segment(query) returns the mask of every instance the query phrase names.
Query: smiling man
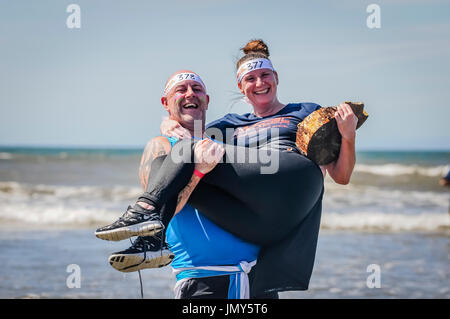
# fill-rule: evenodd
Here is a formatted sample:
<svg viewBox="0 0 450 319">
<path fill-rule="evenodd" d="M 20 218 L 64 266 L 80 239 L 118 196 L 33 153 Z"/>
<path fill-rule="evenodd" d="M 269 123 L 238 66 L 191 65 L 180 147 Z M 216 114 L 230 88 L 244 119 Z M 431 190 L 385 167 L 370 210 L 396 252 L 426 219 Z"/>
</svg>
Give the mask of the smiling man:
<svg viewBox="0 0 450 319">
<path fill-rule="evenodd" d="M 169 114 L 169 118 L 178 122 L 191 136 L 202 139 L 205 125 L 206 111 L 208 109 L 209 97 L 206 93 L 206 86 L 197 74 L 188 70 L 180 70 L 171 75 L 166 83 L 161 102 Z M 125 214 L 112 224 L 100 228 L 94 233 L 98 238 L 107 240 L 118 241 L 134 236 L 153 236 L 166 228 L 175 209 L 165 209 L 171 212 L 170 216 L 163 216 L 161 207 L 156 208 L 144 201 L 138 200 L 133 207 L 129 206 Z M 167 155 L 176 141 L 166 136 L 157 136 L 148 142 L 141 159 L 139 175 L 145 192 L 153 174 L 155 173 L 152 165 L 160 167 L 164 159 L 162 155 Z M 178 203 L 177 211 L 182 209 L 181 203 L 185 204 L 187 199 L 183 198 L 185 192 L 181 192 L 191 176 L 185 175 L 186 181 L 179 185 L 179 198 L 174 201 Z M 199 163 L 196 167 L 200 165 L 203 175 L 208 172 L 218 163 Z M 206 153 L 208 146 L 204 143 L 199 143 L 198 148 Z M 215 143 L 209 147 L 209 151 L 218 150 L 219 146 Z M 202 123 L 201 130 L 195 131 L 196 123 Z M 153 162 L 158 158 L 158 163 Z"/>
<path fill-rule="evenodd" d="M 187 70 L 182 70 L 173 74 L 166 83 L 161 102 L 169 114 L 169 118 L 178 122 L 187 130 L 192 137 L 202 138 L 205 124 L 206 112 L 209 101 L 209 97 L 206 93 L 206 88 L 200 77 L 194 72 Z M 134 206 L 128 208 L 124 215 L 115 222 L 111 224 L 98 229 L 95 234 L 98 238 L 115 241 L 126 239 L 132 236 L 152 236 L 166 228 L 171 216 L 163 221 L 160 212 L 144 201 L 138 200 Z M 142 156 L 139 174 L 143 188 L 146 190 L 149 182 L 151 181 L 152 165 L 156 158 L 160 158 L 160 162 L 163 162 L 161 156 L 168 154 L 175 142 L 165 136 L 159 136 L 152 139 L 147 145 Z M 202 130 L 195 132 L 195 123 L 202 122 Z M 187 181 L 182 184 L 180 182 L 179 193 L 191 176 L 186 176 Z M 217 143 L 211 147 L 218 147 Z M 208 173 L 206 169 L 202 174 Z M 186 202 L 179 199 L 178 202 Z"/>
<path fill-rule="evenodd" d="M 175 120 L 191 133 L 192 137 L 195 133 L 199 136 L 203 132 L 205 127 L 206 111 L 208 109 L 209 99 L 209 95 L 206 94 L 206 87 L 200 77 L 191 71 L 187 70 L 182 70 L 173 74 L 168 80 L 162 97 L 161 102 L 169 114 L 169 118 Z M 202 131 L 200 132 L 194 132 L 195 121 L 201 121 L 202 125 Z"/>
</svg>

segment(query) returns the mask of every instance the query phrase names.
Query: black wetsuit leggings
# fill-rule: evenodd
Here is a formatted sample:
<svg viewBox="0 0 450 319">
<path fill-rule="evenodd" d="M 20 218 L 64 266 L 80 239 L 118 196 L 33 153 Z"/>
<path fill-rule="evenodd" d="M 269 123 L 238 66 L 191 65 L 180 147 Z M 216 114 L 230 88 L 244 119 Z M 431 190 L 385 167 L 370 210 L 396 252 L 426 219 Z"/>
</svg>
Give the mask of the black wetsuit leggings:
<svg viewBox="0 0 450 319">
<path fill-rule="evenodd" d="M 204 176 L 190 197 L 189 203 L 219 226 L 244 240 L 263 246 L 282 239 L 304 219 L 321 198 L 323 186 L 323 176 L 319 167 L 309 159 L 293 151 L 282 151 L 231 146 L 224 144 L 226 150 L 223 162 L 219 163 L 212 171 Z M 140 199 L 160 209 L 164 208 L 163 222 L 166 226 L 172 216 L 178 194 L 187 184 L 192 176 L 195 164 L 193 160 L 193 141 L 185 139 L 176 143 L 168 155 L 157 158 L 153 161 L 147 189 Z"/>
</svg>

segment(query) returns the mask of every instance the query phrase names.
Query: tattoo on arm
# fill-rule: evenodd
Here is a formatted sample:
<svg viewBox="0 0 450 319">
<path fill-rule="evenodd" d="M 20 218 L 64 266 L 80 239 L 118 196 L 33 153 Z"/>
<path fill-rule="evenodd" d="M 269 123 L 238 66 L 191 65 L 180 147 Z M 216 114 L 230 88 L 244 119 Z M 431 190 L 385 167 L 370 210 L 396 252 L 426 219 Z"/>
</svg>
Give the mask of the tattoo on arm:
<svg viewBox="0 0 450 319">
<path fill-rule="evenodd" d="M 152 161 L 159 156 L 166 155 L 167 151 L 163 144 L 158 139 L 154 139 L 148 142 L 144 150 L 141 160 L 139 170 L 139 175 L 142 186 L 144 190 L 147 188 L 150 171 Z"/>
<path fill-rule="evenodd" d="M 200 180 L 199 176 L 193 175 L 191 179 L 184 189 L 180 192 L 178 196 L 176 209 L 175 212 L 178 213 L 184 207 L 193 191 L 199 182 Z"/>
</svg>

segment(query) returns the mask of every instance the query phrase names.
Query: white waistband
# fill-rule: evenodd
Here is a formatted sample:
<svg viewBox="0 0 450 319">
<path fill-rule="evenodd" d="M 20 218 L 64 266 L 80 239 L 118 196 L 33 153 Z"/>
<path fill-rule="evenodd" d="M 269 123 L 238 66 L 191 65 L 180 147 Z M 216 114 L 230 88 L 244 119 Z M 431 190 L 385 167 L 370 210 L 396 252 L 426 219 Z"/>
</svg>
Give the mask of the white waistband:
<svg viewBox="0 0 450 319">
<path fill-rule="evenodd" d="M 240 294 L 239 292 L 240 299 L 249 299 L 250 293 L 248 274 L 257 261 L 255 260 L 251 262 L 242 261 L 236 266 L 205 266 L 193 267 L 177 268 L 173 268 L 173 273 L 176 275 L 186 270 L 205 270 L 213 272 L 218 272 L 232 274 L 239 274 L 240 282 Z M 187 277 L 177 281 L 174 288 L 175 296 L 176 299 L 179 299 L 181 294 L 181 287 L 183 283 L 192 278 L 193 277 Z"/>
</svg>

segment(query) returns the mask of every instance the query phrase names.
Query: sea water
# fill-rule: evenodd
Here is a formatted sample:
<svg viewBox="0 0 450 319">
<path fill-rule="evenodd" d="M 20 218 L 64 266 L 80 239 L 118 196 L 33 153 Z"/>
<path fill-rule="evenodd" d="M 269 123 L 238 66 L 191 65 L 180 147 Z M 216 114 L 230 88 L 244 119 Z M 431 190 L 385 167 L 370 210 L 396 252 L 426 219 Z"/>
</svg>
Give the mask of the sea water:
<svg viewBox="0 0 450 319">
<path fill-rule="evenodd" d="M 138 273 L 123 274 L 108 265 L 108 254 L 128 248 L 130 241 L 110 242 L 97 239 L 93 234 L 96 228 L 110 223 L 123 213 L 142 191 L 138 176 L 141 149 L 4 148 L 0 148 L 0 254 L 3 266 L 0 270 L 0 298 L 140 298 Z M 350 184 L 343 186 L 326 177 L 321 228 L 314 270 L 308 291 L 280 293 L 281 298 L 450 298 L 449 243 L 450 225 L 449 214 L 450 188 L 438 185 L 439 179 L 449 171 L 450 152 L 358 152 L 356 166 Z M 161 269 L 141 271 L 145 298 L 173 298 L 172 288 L 175 281 L 169 266 Z M 78 265 L 81 275 L 80 288 L 68 287 L 67 279 L 71 275 L 69 265 Z M 377 284 L 375 288 L 370 284 L 375 277 Z"/>
</svg>

